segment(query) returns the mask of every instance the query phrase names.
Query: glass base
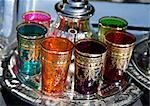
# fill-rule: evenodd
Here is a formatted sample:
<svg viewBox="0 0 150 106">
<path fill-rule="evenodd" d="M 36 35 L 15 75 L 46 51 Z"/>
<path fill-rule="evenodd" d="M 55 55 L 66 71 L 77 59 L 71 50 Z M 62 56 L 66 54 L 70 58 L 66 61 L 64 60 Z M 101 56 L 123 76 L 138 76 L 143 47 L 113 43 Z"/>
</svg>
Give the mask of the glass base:
<svg viewBox="0 0 150 106">
<path fill-rule="evenodd" d="M 41 93 L 46 96 L 59 97 L 63 95 L 63 90 L 57 93 L 51 92 L 47 92 L 41 89 Z"/>
<path fill-rule="evenodd" d="M 84 95 L 74 91 L 74 95 L 73 99 L 76 100 L 92 100 L 97 98 L 98 96 L 98 94 L 96 93 L 92 94 L 88 94 Z"/>
<path fill-rule="evenodd" d="M 102 97 L 108 97 L 114 95 L 118 93 L 123 92 L 123 91 L 127 86 L 128 85 L 127 81 L 123 80 L 125 81 L 122 81 L 122 83 L 118 82 L 110 83 L 106 83 L 106 82 L 100 85 L 98 89 L 98 94 Z"/>
<path fill-rule="evenodd" d="M 40 62 L 36 62 L 28 61 L 29 62 L 24 62 L 22 66 L 20 68 L 19 72 L 20 72 L 27 75 L 32 76 L 38 73 L 40 73 L 41 69 L 41 67 Z M 18 59 L 18 61 L 19 61 L 19 60 Z"/>
<path fill-rule="evenodd" d="M 17 76 L 20 81 L 24 84 L 28 86 L 37 90 L 41 89 L 41 80 L 40 82 L 41 79 L 40 74 L 37 74 L 33 76 L 30 76 L 19 72 L 18 74 L 17 72 Z"/>
</svg>

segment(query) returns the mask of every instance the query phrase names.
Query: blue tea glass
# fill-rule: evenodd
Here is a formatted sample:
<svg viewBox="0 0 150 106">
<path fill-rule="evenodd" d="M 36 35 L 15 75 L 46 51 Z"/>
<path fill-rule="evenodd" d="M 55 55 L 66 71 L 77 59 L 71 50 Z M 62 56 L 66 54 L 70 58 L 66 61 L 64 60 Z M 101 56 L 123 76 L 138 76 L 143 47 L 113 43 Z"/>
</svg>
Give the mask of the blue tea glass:
<svg viewBox="0 0 150 106">
<path fill-rule="evenodd" d="M 19 74 L 18 74 L 21 81 L 24 81 L 24 80 L 31 85 L 35 84 L 31 81 L 34 80 L 34 75 L 36 79 L 36 75 L 40 73 L 41 71 L 40 53 L 40 44 L 43 39 L 44 39 L 45 35 L 47 32 L 47 28 L 42 25 L 40 25 L 36 23 L 23 23 L 19 25 L 18 25 L 16 29 L 17 31 L 18 50 L 18 58 L 17 63 L 19 70 Z M 30 80 L 31 79 L 33 80 Z"/>
<path fill-rule="evenodd" d="M 32 76 L 40 72 L 40 43 L 41 41 L 44 37 L 47 31 L 47 30 L 44 26 L 34 23 L 23 23 L 17 26 L 17 33 L 18 47 L 18 51 L 20 63 L 19 66 L 20 72 L 27 75 Z"/>
</svg>

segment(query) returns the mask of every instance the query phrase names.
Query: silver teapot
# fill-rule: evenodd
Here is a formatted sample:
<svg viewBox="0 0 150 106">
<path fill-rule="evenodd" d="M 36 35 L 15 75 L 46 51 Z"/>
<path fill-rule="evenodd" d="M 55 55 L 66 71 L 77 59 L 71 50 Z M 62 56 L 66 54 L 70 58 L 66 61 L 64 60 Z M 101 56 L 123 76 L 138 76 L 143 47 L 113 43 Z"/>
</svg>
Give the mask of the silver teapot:
<svg viewBox="0 0 150 106">
<path fill-rule="evenodd" d="M 57 11 L 58 16 L 57 20 L 53 27 L 57 28 L 63 32 L 62 36 L 66 37 L 69 29 L 73 29 L 77 30 L 77 33 L 75 37 L 76 37 L 75 39 L 76 41 L 80 39 L 87 38 L 95 38 L 96 40 L 96 35 L 92 29 L 91 25 L 90 24 L 90 17 L 92 17 L 95 11 L 94 7 L 87 1 L 89 0 L 63 0 L 61 1 L 57 3 L 56 3 L 55 7 L 56 13 Z"/>
</svg>

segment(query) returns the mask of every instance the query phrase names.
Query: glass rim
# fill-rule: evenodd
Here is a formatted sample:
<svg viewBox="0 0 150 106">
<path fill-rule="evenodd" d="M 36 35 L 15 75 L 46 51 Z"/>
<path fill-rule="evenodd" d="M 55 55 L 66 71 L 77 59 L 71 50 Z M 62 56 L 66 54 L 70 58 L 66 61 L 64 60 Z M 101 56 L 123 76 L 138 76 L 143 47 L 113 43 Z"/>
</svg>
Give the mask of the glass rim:
<svg viewBox="0 0 150 106">
<path fill-rule="evenodd" d="M 24 22 L 22 23 L 18 25 L 17 24 L 16 30 L 18 34 L 22 37 L 26 39 L 34 39 L 32 40 L 36 39 L 40 39 L 44 37 L 48 30 L 47 29 L 44 25 L 33 22 Z M 43 29 L 44 33 L 45 34 L 41 34 L 41 36 L 37 36 L 35 37 L 36 36 L 31 37 L 33 36 L 26 36 L 26 35 L 21 33 L 19 30 L 20 26 L 21 27 L 27 25 L 32 25 L 37 26 Z"/>
<path fill-rule="evenodd" d="M 105 45 L 103 42 L 92 39 L 80 39 L 82 40 L 78 40 L 75 44 L 75 51 L 79 54 L 83 56 L 92 57 L 90 58 L 94 57 L 92 58 L 97 57 L 98 57 L 106 53 L 107 49 L 106 43 Z M 82 42 L 86 42 L 87 41 L 92 41 L 97 43 L 103 46 L 106 50 L 104 52 L 97 54 L 84 53 L 80 51 L 76 48 L 78 46 L 76 45 Z"/>
<path fill-rule="evenodd" d="M 133 34 L 126 31 L 112 30 L 110 30 L 106 32 L 105 35 L 105 39 L 106 43 L 110 44 L 117 47 L 122 47 L 123 48 L 130 47 L 134 45 L 135 45 L 136 39 L 136 38 Z M 133 42 L 129 44 L 130 43 L 124 44 L 120 44 L 114 43 L 106 39 L 106 37 L 109 36 L 107 35 L 111 33 L 122 33 L 129 36 L 133 41 Z"/>
<path fill-rule="evenodd" d="M 41 42 L 41 49 L 42 49 L 46 52 L 56 54 L 63 54 L 63 55 L 67 54 L 72 51 L 73 47 L 74 49 L 74 44 L 69 40 L 65 38 L 59 37 L 46 37 L 48 38 L 44 38 Z M 48 51 L 45 47 L 44 48 L 42 43 L 46 40 L 48 39 L 63 39 L 70 43 L 71 45 L 71 47 L 67 50 L 63 51 L 49 50 Z"/>
<path fill-rule="evenodd" d="M 40 16 L 41 14 L 46 16 L 48 18 L 43 21 L 48 21 L 46 20 L 51 19 L 51 16 L 48 12 L 36 10 L 30 10 L 32 11 L 28 11 L 24 13 L 23 12 L 22 19 L 26 20 L 25 17 L 26 15 L 36 13 L 40 13 Z M 28 21 L 29 21 L 29 20 L 28 19 Z"/>
<path fill-rule="evenodd" d="M 99 19 L 99 26 L 103 27 L 104 28 L 110 28 L 118 30 L 122 30 L 127 29 L 128 23 L 126 20 L 120 17 L 116 16 L 104 16 L 100 18 Z M 114 19 L 112 18 L 116 19 L 115 18 L 120 20 L 118 21 L 124 21 L 122 22 L 126 24 L 122 27 L 116 26 L 118 27 L 112 27 L 105 25 L 101 22 L 102 19 L 106 19 L 104 18 L 110 18 Z"/>
</svg>

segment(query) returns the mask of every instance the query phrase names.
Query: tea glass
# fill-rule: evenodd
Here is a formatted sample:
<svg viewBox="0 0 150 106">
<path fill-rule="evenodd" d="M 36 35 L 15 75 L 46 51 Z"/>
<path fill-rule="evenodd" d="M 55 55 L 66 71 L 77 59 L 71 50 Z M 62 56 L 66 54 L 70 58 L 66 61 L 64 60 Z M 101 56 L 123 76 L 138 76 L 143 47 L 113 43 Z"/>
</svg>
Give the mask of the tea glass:
<svg viewBox="0 0 150 106">
<path fill-rule="evenodd" d="M 61 95 L 65 89 L 66 85 L 66 81 L 68 73 L 68 69 L 71 62 L 71 56 L 73 47 L 74 47 L 72 42 L 65 38 L 55 37 L 47 37 L 49 38 L 45 38 L 41 43 L 41 53 L 42 71 L 42 92 L 47 95 L 52 95 L 54 96 Z"/>
<path fill-rule="evenodd" d="M 99 23 L 98 38 L 99 40 L 105 43 L 105 39 L 104 41 L 105 37 L 105 33 L 109 30 L 126 30 L 127 28 L 128 22 L 124 19 L 119 17 L 113 16 L 105 16 L 99 19 Z"/>
<path fill-rule="evenodd" d="M 33 22 L 44 25 L 49 31 L 50 26 L 50 22 L 51 18 L 50 14 L 42 11 L 27 11 L 29 12 L 25 12 L 22 16 L 22 21 L 25 22 L 30 22 L 28 23 Z"/>
<path fill-rule="evenodd" d="M 19 58 L 21 63 L 20 64 L 20 72 L 25 74 L 31 76 L 40 72 L 40 44 L 41 40 L 45 37 L 44 36 L 47 32 L 46 26 L 45 28 L 44 26 L 34 23 L 23 23 L 17 26 L 17 34 L 18 46 L 18 50 Z"/>
<path fill-rule="evenodd" d="M 18 55 L 17 64 L 19 69 L 19 73 L 18 76 L 21 80 L 22 81 L 28 84 L 35 88 L 37 88 L 39 87 L 39 83 L 34 83 L 34 78 L 32 78 L 41 72 L 40 51 L 40 43 L 44 37 L 47 32 L 47 28 L 42 25 L 41 25 L 34 23 L 21 23 L 23 24 L 19 24 L 16 29 L 17 31 L 18 50 Z"/>
<path fill-rule="evenodd" d="M 106 62 L 105 67 L 103 73 L 104 82 L 106 82 L 108 84 L 114 84 L 122 89 L 127 83 L 126 79 L 125 78 L 124 74 L 128 66 L 132 53 L 135 43 L 136 39 L 134 35 L 128 32 L 124 31 L 119 31 L 111 30 L 107 32 L 106 31 L 105 38 L 105 42 L 107 43 L 107 47 Z"/>
<path fill-rule="evenodd" d="M 106 51 L 106 45 L 101 42 L 95 40 L 89 39 L 84 39 L 77 41 L 75 47 L 75 81 L 74 90 L 80 94 L 84 95 L 83 96 L 83 98 L 89 99 L 94 97 L 97 93 L 100 80 L 101 82 L 102 80 L 101 73 L 104 67 Z"/>
</svg>

